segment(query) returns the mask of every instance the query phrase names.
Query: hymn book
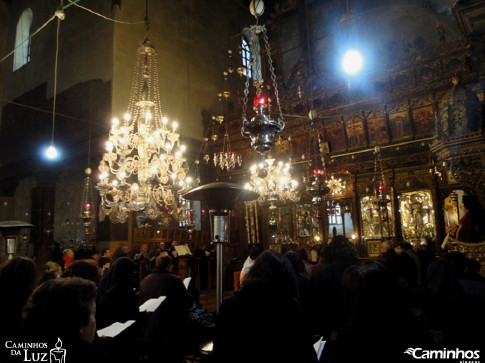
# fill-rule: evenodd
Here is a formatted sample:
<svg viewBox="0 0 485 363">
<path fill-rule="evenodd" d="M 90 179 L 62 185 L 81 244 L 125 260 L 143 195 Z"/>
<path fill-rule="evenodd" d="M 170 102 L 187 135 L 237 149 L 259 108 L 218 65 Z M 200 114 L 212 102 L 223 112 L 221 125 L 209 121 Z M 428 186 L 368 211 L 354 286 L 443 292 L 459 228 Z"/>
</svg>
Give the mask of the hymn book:
<svg viewBox="0 0 485 363">
<path fill-rule="evenodd" d="M 98 336 L 101 337 L 109 337 L 113 338 L 119 334 L 134 323 L 135 323 L 135 320 L 129 320 L 124 323 L 116 322 L 107 327 L 104 328 L 97 331 Z"/>
<path fill-rule="evenodd" d="M 186 245 L 176 245 L 174 247 L 178 255 L 179 256 L 192 255 L 192 254 L 188 246 Z"/>
<path fill-rule="evenodd" d="M 320 360 L 321 355 L 323 351 L 326 342 L 327 341 L 323 340 L 323 336 L 313 345 L 316 353 L 317 355 L 317 359 Z"/>
<path fill-rule="evenodd" d="M 139 311 L 142 312 L 154 312 L 166 298 L 166 296 L 161 296 L 158 298 L 153 298 L 148 300 L 139 307 Z"/>
<path fill-rule="evenodd" d="M 184 279 L 183 282 L 184 285 L 187 290 L 189 285 L 189 284 L 191 280 L 191 277 L 188 277 Z"/>
</svg>

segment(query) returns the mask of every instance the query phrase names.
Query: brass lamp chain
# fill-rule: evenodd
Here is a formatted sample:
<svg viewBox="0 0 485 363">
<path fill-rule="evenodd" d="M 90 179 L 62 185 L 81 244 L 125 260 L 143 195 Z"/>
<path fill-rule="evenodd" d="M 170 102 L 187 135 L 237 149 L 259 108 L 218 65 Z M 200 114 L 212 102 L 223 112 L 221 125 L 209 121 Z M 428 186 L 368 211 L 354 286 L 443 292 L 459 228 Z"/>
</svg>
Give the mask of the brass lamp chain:
<svg viewBox="0 0 485 363">
<path fill-rule="evenodd" d="M 271 56 L 271 52 L 265 26 L 262 26 L 263 31 L 262 31 L 265 44 L 265 47 L 268 59 L 269 67 L 271 75 L 271 78 L 274 90 L 275 97 L 278 108 L 278 114 L 279 118 L 278 122 L 283 129 L 285 125 L 282 110 L 280 104 L 279 96 L 276 79 L 275 71 L 272 60 Z"/>
</svg>

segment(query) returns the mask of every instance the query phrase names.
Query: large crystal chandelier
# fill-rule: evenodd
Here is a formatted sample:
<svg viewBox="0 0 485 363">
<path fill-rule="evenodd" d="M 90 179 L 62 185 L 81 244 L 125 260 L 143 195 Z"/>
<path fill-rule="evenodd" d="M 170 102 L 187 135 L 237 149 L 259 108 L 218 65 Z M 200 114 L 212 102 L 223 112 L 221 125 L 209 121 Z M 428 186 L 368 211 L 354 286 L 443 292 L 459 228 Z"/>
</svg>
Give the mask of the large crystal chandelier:
<svg viewBox="0 0 485 363">
<path fill-rule="evenodd" d="M 122 223 L 126 221 L 130 211 L 134 211 L 139 220 L 154 220 L 162 214 L 170 214 L 177 218 L 179 198 L 190 186 L 191 181 L 188 175 L 188 167 L 184 156 L 185 146 L 181 144 L 177 121 L 169 123 L 168 119 L 162 115 L 159 88 L 157 54 L 151 42 L 146 38 L 136 52 L 136 60 L 128 109 L 122 120 L 114 118 L 104 154 L 98 168 L 101 173 L 99 182 L 96 187 L 101 195 L 100 220 L 108 216 L 115 223 Z"/>
<path fill-rule="evenodd" d="M 285 163 L 281 161 L 275 164 L 275 159 L 272 158 L 258 164 L 254 164 L 251 168 L 251 177 L 249 182 L 245 184 L 245 188 L 259 193 L 258 202 L 262 204 L 267 200 L 271 204 L 279 200 L 284 201 L 288 200 L 296 202 L 300 199 L 297 187 L 299 183 L 290 176 L 290 163 Z"/>
<path fill-rule="evenodd" d="M 255 89 L 255 96 L 253 102 L 254 106 L 255 116 L 248 120 L 246 114 L 248 101 L 250 80 L 248 75 L 246 79 L 244 93 L 242 115 L 242 127 L 241 132 L 243 136 L 251 139 L 251 147 L 265 159 L 267 152 L 270 150 L 274 143 L 273 139 L 284 129 L 285 124 L 279 98 L 276 79 L 267 33 L 266 26 L 257 24 L 250 27 L 247 36 L 252 58 L 252 64 L 254 77 L 253 82 Z M 272 85 L 267 85 L 268 89 L 272 87 L 274 92 L 274 100 L 277 107 L 278 121 L 271 119 L 272 98 L 263 93 L 264 80 L 262 76 L 261 53 L 259 36 L 263 39 Z M 264 10 L 264 5 L 263 1 L 256 1 L 252 0 L 250 7 L 251 12 L 257 20 Z"/>
</svg>

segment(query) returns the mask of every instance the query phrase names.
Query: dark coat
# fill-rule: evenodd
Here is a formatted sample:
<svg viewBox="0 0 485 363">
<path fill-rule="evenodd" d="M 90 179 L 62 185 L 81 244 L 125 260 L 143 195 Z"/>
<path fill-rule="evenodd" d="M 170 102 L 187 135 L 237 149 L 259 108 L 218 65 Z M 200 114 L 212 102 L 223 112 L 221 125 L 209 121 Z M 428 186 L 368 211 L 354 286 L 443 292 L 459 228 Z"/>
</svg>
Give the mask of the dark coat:
<svg viewBox="0 0 485 363">
<path fill-rule="evenodd" d="M 157 298 L 161 296 L 166 296 L 166 298 L 155 312 L 151 313 L 147 313 L 147 321 L 144 327 L 144 339 L 148 344 L 148 349 L 153 348 L 151 355 L 157 355 L 161 351 L 160 346 L 166 346 L 171 348 L 164 351 L 171 354 L 176 357 L 180 355 L 183 349 L 182 345 L 186 331 L 188 313 L 193 301 L 191 296 L 187 291 L 181 279 L 170 272 L 155 268 L 148 276 L 143 279 L 140 285 L 140 305 L 152 298 Z M 175 361 L 175 358 L 169 358 L 165 356 L 165 361 Z"/>
<path fill-rule="evenodd" d="M 107 340 L 96 338 L 94 344 L 108 353 L 114 360 L 119 361 L 124 359 L 128 359 L 132 361 L 138 359 L 140 349 L 137 344 L 141 334 L 141 326 L 143 315 L 139 313 L 138 297 L 133 289 L 132 276 L 136 267 L 135 263 L 127 257 L 120 257 L 113 264 L 104 276 L 98 287 L 96 317 L 98 330 L 108 326 L 116 322 L 124 323 L 129 320 L 134 320 L 137 322 L 115 337 Z"/>
<path fill-rule="evenodd" d="M 214 357 L 217 362 L 312 362 L 318 361 L 312 343 L 312 337 L 306 327 L 301 306 L 297 299 L 266 283 L 255 281 L 247 281 L 240 290 L 236 291 L 233 297 L 223 302 L 216 318 L 216 336 L 214 342 Z"/>
</svg>

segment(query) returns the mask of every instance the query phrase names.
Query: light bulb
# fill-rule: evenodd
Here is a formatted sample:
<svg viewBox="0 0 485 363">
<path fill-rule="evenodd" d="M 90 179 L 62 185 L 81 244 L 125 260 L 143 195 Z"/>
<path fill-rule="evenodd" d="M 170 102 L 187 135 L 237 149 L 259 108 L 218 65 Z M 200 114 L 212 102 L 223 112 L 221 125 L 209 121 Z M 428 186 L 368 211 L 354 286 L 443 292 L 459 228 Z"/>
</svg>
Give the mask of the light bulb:
<svg viewBox="0 0 485 363">
<path fill-rule="evenodd" d="M 51 160 L 57 158 L 58 154 L 58 153 L 54 145 L 52 145 L 48 147 L 45 153 L 46 157 Z"/>
<path fill-rule="evenodd" d="M 347 51 L 343 58 L 342 63 L 343 71 L 349 74 L 354 74 L 361 70 L 363 62 L 363 60 L 361 54 L 356 50 L 351 50 Z"/>
</svg>

